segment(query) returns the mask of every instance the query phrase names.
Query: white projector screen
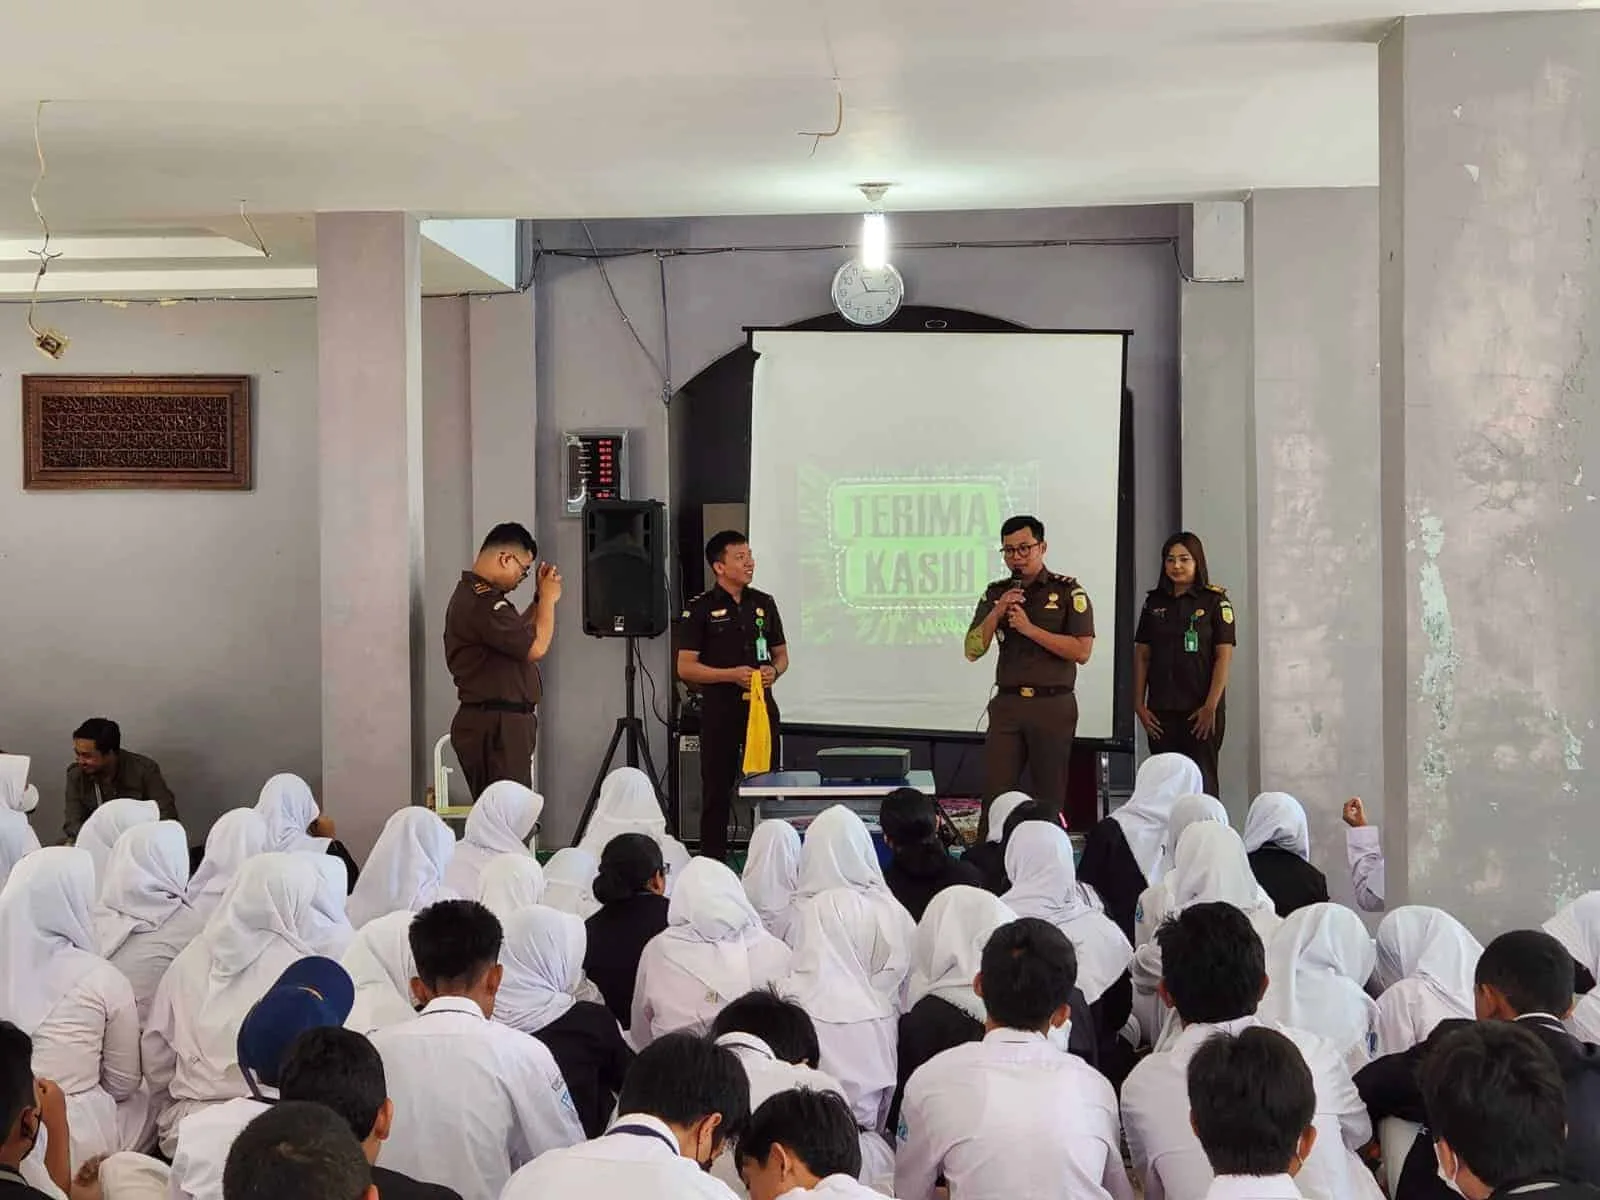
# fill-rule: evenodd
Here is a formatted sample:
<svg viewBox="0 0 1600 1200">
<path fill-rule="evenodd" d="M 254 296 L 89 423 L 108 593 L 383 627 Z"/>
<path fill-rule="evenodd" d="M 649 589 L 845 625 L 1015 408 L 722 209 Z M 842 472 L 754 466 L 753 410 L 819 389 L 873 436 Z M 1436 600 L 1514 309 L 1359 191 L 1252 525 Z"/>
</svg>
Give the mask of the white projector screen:
<svg viewBox="0 0 1600 1200">
<path fill-rule="evenodd" d="M 1125 338 L 1121 333 L 928 333 L 755 331 L 749 534 L 758 564 L 756 586 L 776 596 L 792 663 L 776 694 L 785 722 L 965 732 L 980 728 L 994 675 L 995 650 L 975 665 L 964 660 L 963 639 L 985 584 L 1006 574 L 999 553 L 1001 523 L 1010 515 L 1030 512 L 1046 524 L 1049 569 L 1078 578 L 1095 605 L 1098 651 L 1078 675 L 1079 738 L 1112 737 L 1118 529 L 1118 477 Z"/>
</svg>

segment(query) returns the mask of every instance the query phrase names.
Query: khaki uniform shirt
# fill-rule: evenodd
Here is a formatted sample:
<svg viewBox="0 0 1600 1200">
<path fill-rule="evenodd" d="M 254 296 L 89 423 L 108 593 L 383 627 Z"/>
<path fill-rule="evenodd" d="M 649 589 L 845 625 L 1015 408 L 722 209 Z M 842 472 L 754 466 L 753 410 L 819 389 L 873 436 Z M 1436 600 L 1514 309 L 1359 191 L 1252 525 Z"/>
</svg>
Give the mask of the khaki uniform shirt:
<svg viewBox="0 0 1600 1200">
<path fill-rule="evenodd" d="M 525 612 L 520 612 L 507 595 L 469 571 L 463 573 L 446 610 L 443 637 L 446 659 L 462 703 L 503 702 L 536 705 L 543 694 L 538 666 L 526 659 L 535 639 L 533 624 Z"/>
<path fill-rule="evenodd" d="M 1044 570 L 1025 589 L 1024 611 L 1033 623 L 1046 632 L 1076 637 L 1094 637 L 1093 608 L 1086 593 L 1073 578 Z M 1074 687 L 1078 665 L 1051 653 L 1002 621 L 995 634 L 998 644 L 997 685 L 1001 687 Z M 1008 577 L 989 583 L 977 607 L 969 631 L 981 625 L 1004 594 L 1020 584 Z"/>
</svg>

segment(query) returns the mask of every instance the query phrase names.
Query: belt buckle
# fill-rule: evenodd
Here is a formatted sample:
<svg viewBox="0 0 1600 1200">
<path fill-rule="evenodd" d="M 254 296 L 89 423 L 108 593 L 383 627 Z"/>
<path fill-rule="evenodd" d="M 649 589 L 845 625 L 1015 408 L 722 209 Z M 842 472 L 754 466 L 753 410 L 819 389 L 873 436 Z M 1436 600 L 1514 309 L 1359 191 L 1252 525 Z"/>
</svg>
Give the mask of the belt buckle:
<svg viewBox="0 0 1600 1200">
<path fill-rule="evenodd" d="M 1033 698 L 1035 695 L 1035 688 L 1028 686 L 1019 687 L 1019 696 L 1026 698 Z"/>
</svg>

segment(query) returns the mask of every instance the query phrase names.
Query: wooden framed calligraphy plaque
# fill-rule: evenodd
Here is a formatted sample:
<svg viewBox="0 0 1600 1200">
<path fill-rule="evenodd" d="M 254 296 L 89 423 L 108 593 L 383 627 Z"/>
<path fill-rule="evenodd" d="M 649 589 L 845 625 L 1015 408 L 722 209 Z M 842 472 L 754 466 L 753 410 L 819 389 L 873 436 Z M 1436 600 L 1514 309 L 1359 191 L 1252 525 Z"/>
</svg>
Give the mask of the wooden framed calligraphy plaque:
<svg viewBox="0 0 1600 1200">
<path fill-rule="evenodd" d="M 250 490 L 252 462 L 250 380 L 247 376 L 183 376 L 163 377 L 26 375 L 22 377 L 25 490 L 112 489 Z"/>
</svg>

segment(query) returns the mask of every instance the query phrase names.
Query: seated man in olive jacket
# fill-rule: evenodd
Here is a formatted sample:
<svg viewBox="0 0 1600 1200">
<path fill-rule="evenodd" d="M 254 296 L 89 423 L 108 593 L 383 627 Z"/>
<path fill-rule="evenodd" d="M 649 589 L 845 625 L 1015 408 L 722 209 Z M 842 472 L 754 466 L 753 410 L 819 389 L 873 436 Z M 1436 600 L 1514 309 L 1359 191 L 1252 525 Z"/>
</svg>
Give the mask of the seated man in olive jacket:
<svg viewBox="0 0 1600 1200">
<path fill-rule="evenodd" d="M 100 804 L 113 799 L 126 798 L 157 801 L 162 820 L 179 820 L 174 797 L 155 760 L 121 748 L 121 728 L 112 720 L 97 717 L 85 721 L 73 734 L 75 763 L 67 769 L 64 833 L 69 841 L 76 839 L 83 823 Z"/>
</svg>

